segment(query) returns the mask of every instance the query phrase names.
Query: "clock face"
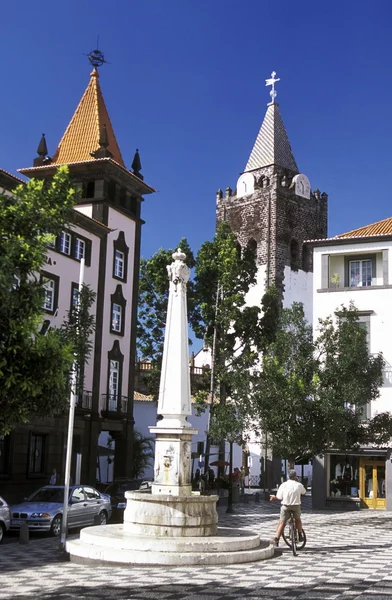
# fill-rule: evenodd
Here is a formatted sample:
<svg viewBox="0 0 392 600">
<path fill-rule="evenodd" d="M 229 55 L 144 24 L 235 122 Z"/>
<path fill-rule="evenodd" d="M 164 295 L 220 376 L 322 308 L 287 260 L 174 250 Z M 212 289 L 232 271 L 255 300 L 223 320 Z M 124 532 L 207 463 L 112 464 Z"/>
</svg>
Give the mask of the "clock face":
<svg viewBox="0 0 392 600">
<path fill-rule="evenodd" d="M 309 179 L 304 175 L 302 174 L 298 174 L 293 178 L 293 182 L 295 186 L 295 192 L 297 196 L 303 197 L 307 199 L 310 199 L 310 191 L 311 191 Z"/>
</svg>

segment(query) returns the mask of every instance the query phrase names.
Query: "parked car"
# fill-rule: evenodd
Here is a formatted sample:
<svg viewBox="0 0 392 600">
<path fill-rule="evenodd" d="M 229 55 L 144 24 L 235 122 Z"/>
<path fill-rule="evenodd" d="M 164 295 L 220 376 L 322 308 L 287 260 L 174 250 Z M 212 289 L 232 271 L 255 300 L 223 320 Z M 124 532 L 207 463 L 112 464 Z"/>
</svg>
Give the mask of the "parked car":
<svg viewBox="0 0 392 600">
<path fill-rule="evenodd" d="M 60 535 L 64 504 L 64 486 L 53 486 L 49 485 L 41 488 L 35 492 L 23 502 L 11 507 L 11 530 L 19 530 L 21 525 L 27 522 L 30 531 L 46 531 L 55 536 Z M 95 518 L 99 516 L 99 523 L 104 526 L 110 518 L 112 512 L 111 508 L 110 497 L 89 486 L 81 485 L 70 486 L 67 522 L 69 529 L 77 527 L 86 526 L 95 524 Z"/>
<path fill-rule="evenodd" d="M 110 495 L 112 512 L 112 521 L 115 523 L 122 523 L 123 519 L 124 511 L 126 507 L 126 503 L 125 492 L 138 490 L 149 491 L 151 490 L 151 481 L 142 479 L 125 479 L 119 478 L 110 483 L 105 490 L 105 494 Z"/>
<path fill-rule="evenodd" d="M 11 514 L 10 508 L 4 499 L 0 496 L 0 543 L 2 542 L 4 535 L 8 530 L 10 526 Z"/>
</svg>

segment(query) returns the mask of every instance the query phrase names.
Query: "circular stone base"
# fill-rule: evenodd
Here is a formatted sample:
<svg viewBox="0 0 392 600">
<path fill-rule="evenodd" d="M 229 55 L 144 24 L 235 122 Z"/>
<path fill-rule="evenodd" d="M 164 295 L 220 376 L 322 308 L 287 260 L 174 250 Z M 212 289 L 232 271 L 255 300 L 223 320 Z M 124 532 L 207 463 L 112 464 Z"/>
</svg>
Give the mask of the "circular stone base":
<svg viewBox="0 0 392 600">
<path fill-rule="evenodd" d="M 227 528 L 218 528 L 217 535 L 203 538 L 199 537 L 193 537 L 181 538 L 177 537 L 165 538 L 131 535 L 125 532 L 122 525 L 108 525 L 81 529 L 80 540 L 74 540 L 66 542 L 66 548 L 72 562 L 91 563 L 112 563 L 124 565 L 138 564 L 143 565 L 210 565 L 243 563 L 257 561 L 272 557 L 275 550 L 273 542 L 262 542 L 258 534 L 246 530 Z"/>
</svg>

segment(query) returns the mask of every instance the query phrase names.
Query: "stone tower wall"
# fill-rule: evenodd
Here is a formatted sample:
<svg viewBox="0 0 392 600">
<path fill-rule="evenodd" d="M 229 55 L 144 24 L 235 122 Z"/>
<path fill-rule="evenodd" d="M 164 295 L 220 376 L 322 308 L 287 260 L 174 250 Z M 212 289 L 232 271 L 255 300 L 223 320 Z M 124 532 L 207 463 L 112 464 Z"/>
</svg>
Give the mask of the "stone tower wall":
<svg viewBox="0 0 392 600">
<path fill-rule="evenodd" d="M 313 267 L 312 254 L 303 244 L 304 240 L 324 238 L 327 236 L 327 195 L 315 190 L 309 199 L 297 196 L 292 185 L 293 173 L 274 167 L 268 167 L 253 172 L 255 179 L 255 189 L 253 193 L 239 198 L 228 187 L 224 195 L 218 192 L 216 213 L 217 223 L 223 220 L 227 220 L 236 234 L 239 242 L 244 247 L 253 239 L 257 244 L 257 259 L 259 266 L 266 266 L 266 287 L 274 283 L 284 291 L 284 275 L 285 265 L 295 270 L 301 269 L 312 272 Z M 292 245 L 298 243 L 297 259 L 293 261 L 293 252 Z"/>
</svg>

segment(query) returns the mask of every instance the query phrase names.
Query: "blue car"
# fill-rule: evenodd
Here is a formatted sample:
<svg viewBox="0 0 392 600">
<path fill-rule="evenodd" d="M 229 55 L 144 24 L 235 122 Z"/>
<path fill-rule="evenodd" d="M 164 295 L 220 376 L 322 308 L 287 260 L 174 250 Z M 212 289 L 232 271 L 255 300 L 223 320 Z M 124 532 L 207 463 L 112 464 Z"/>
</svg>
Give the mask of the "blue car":
<svg viewBox="0 0 392 600">
<path fill-rule="evenodd" d="M 29 531 L 36 531 L 49 532 L 54 536 L 60 536 L 64 505 L 64 486 L 55 486 L 49 485 L 41 488 L 35 492 L 22 503 L 11 506 L 11 519 L 10 530 L 19 530 L 22 524 L 27 522 Z M 112 514 L 110 497 L 89 486 L 83 485 L 75 485 L 70 488 L 67 520 L 69 529 L 96 524 L 106 525 Z"/>
</svg>

